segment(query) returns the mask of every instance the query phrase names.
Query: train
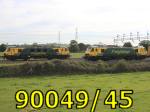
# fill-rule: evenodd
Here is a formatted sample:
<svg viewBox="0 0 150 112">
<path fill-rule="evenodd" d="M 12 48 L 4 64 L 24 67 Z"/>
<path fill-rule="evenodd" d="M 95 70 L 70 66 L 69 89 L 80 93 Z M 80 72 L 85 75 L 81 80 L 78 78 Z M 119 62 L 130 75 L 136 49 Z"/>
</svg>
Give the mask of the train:
<svg viewBox="0 0 150 112">
<path fill-rule="evenodd" d="M 83 57 L 86 60 L 114 60 L 118 59 L 135 60 L 142 59 L 150 57 L 150 48 L 149 46 L 147 51 L 144 47 L 101 47 L 93 46 L 88 48 L 87 49 Z M 68 48 L 64 47 L 53 48 L 47 47 L 29 47 L 25 48 L 17 47 L 9 47 L 5 50 L 4 54 L 4 58 L 8 60 L 15 60 L 19 59 L 28 60 L 33 58 L 34 59 L 38 59 L 45 58 L 50 60 L 51 59 L 67 59 L 71 57 L 70 52 Z"/>
<path fill-rule="evenodd" d="M 150 57 L 150 48 L 149 46 L 147 51 L 144 47 L 107 47 L 109 48 L 105 47 L 94 47 L 96 46 L 87 48 L 86 53 L 85 51 L 84 59 L 89 60 L 107 60 L 122 59 L 131 60 L 136 59 L 134 60 L 141 59 L 142 59 Z"/>
<path fill-rule="evenodd" d="M 66 59 L 70 57 L 70 53 L 68 48 L 64 47 L 57 48 L 43 47 L 31 47 L 27 48 L 15 47 L 9 47 L 5 50 L 4 54 L 4 58 L 8 60 L 15 60 L 19 59 L 28 60 L 32 58 L 35 59 L 42 59 L 40 58 L 52 59 L 56 58 L 57 59 Z"/>
</svg>

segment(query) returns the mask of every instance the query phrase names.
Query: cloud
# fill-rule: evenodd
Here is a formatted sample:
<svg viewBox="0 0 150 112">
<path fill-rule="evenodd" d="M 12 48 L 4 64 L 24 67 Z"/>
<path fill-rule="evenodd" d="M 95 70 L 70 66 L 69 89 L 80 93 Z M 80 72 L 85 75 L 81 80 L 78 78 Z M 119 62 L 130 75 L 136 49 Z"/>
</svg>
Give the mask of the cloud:
<svg viewBox="0 0 150 112">
<path fill-rule="evenodd" d="M 17 43 L 22 43 L 35 41 L 42 42 L 47 42 L 44 40 L 51 38 L 51 42 L 57 41 L 57 37 L 58 31 L 62 31 L 62 42 L 68 42 L 72 39 L 74 39 L 74 33 L 75 27 L 78 27 L 80 36 L 79 40 L 83 42 L 87 42 L 97 43 L 98 41 L 102 41 L 109 42 L 113 40 L 114 36 L 118 33 L 127 33 L 132 32 L 136 33 L 136 31 L 146 32 L 150 27 L 150 18 L 149 11 L 150 9 L 149 4 L 149 0 L 91 0 L 0 0 L 0 17 L 1 15 L 0 22 L 0 42 Z M 49 35 L 47 36 L 43 35 L 41 38 L 41 33 Z M 8 34 L 9 33 L 15 33 L 13 34 Z"/>
</svg>

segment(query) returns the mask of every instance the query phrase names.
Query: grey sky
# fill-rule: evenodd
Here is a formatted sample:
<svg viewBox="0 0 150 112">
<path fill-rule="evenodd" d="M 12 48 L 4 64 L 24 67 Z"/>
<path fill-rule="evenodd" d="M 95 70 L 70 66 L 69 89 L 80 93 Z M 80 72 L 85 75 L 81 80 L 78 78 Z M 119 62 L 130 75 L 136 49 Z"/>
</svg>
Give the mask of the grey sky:
<svg viewBox="0 0 150 112">
<path fill-rule="evenodd" d="M 7 43 L 29 43 L 38 42 L 43 43 L 58 42 L 58 31 L 61 31 L 61 43 L 67 43 L 75 37 L 75 28 L 78 27 L 79 35 L 79 42 L 94 43 L 102 42 L 105 43 L 112 43 L 114 37 L 117 33 L 121 34 L 124 33 L 128 33 L 132 32 L 136 34 L 137 30 L 143 34 L 150 30 L 150 14 L 149 16 L 150 6 L 149 8 L 150 0 L 0 0 L 0 43 L 4 42 Z"/>
</svg>

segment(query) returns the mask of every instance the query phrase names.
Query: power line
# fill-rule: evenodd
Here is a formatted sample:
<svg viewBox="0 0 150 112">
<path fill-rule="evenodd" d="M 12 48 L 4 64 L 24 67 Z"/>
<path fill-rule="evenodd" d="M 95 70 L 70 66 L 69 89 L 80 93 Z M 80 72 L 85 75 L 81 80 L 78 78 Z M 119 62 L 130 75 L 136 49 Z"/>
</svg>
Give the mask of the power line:
<svg viewBox="0 0 150 112">
<path fill-rule="evenodd" d="M 114 39 L 114 44 L 116 44 L 117 46 L 118 42 L 120 42 L 124 43 L 126 41 L 130 41 L 134 42 L 135 40 L 139 41 L 144 40 L 149 40 L 150 38 L 148 31 L 147 34 L 148 35 L 142 36 L 141 37 L 138 31 L 136 35 L 131 34 L 133 33 L 131 31 L 129 35 L 122 34 L 124 35 L 120 36 L 118 33 L 117 35 Z"/>
</svg>

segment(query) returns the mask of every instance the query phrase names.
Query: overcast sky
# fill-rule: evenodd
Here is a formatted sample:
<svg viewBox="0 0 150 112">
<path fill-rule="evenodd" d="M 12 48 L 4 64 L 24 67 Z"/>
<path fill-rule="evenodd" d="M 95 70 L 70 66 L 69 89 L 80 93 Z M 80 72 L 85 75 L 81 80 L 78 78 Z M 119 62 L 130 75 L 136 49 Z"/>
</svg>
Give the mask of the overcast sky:
<svg viewBox="0 0 150 112">
<path fill-rule="evenodd" d="M 122 33 L 128 34 L 132 31 L 134 35 L 138 30 L 142 34 L 146 34 L 146 32 L 150 30 L 150 0 L 0 0 L 0 43 L 4 42 L 12 44 L 17 43 L 31 43 L 35 42 L 44 43 L 58 42 L 58 31 L 61 31 L 61 43 L 69 43 L 69 41 L 75 38 L 75 28 L 78 27 L 79 42 L 92 43 L 96 43 L 100 42 L 107 43 L 112 43 L 114 37 L 118 34 L 124 34 Z"/>
</svg>

